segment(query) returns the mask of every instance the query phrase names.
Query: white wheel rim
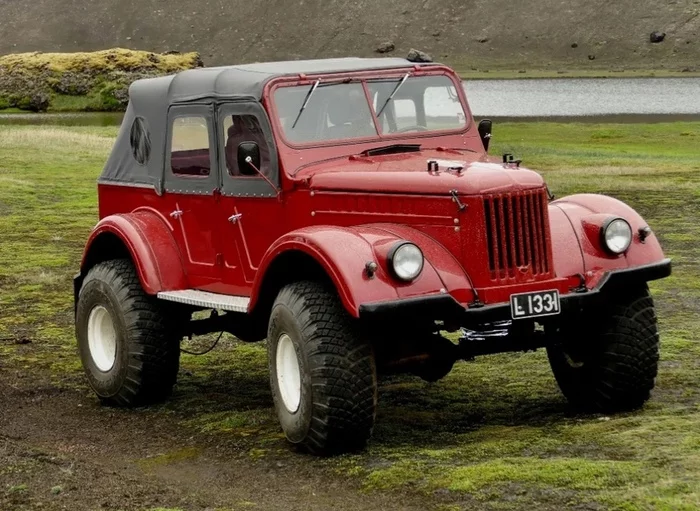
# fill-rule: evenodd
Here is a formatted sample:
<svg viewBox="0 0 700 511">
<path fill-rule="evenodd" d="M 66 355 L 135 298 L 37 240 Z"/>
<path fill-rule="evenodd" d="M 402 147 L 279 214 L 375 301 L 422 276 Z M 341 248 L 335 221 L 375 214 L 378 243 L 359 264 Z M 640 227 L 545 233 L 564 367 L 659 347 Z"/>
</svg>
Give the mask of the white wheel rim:
<svg viewBox="0 0 700 511">
<path fill-rule="evenodd" d="M 99 370 L 103 372 L 108 372 L 114 366 L 116 359 L 116 333 L 111 315 L 104 306 L 98 305 L 91 310 L 88 320 L 87 334 L 89 350 L 94 363 Z"/>
<path fill-rule="evenodd" d="M 276 371 L 278 388 L 284 405 L 290 413 L 294 413 L 298 410 L 301 399 L 301 383 L 299 363 L 294 345 L 288 334 L 282 334 L 279 339 L 277 344 L 276 359 Z"/>
</svg>

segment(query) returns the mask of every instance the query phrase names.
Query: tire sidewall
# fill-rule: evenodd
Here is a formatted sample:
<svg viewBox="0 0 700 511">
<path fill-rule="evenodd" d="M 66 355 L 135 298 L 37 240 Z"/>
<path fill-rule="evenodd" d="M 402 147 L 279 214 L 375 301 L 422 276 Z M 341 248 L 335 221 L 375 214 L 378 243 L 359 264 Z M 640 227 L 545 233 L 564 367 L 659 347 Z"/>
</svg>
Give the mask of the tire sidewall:
<svg viewBox="0 0 700 511">
<path fill-rule="evenodd" d="M 273 399 L 278 418 L 285 434 L 289 441 L 296 444 L 303 442 L 306 438 L 311 425 L 313 410 L 313 395 L 310 366 L 305 347 L 305 341 L 299 324 L 293 312 L 284 304 L 276 304 L 272 310 L 268 335 L 268 356 L 270 371 L 270 379 Z M 291 340 L 294 347 L 299 365 L 301 388 L 301 397 L 298 409 L 292 413 L 286 407 L 283 401 L 278 384 L 277 371 L 277 355 L 278 341 L 283 334 L 287 334 Z"/>
<path fill-rule="evenodd" d="M 87 281 L 80 292 L 76 314 L 76 333 L 80 355 L 89 383 L 97 395 L 104 399 L 113 397 L 118 394 L 125 381 L 128 368 L 128 351 L 127 330 L 123 313 L 113 289 L 103 281 L 97 280 Z M 96 366 L 90 351 L 88 337 L 88 321 L 92 310 L 98 306 L 103 306 L 110 315 L 116 332 L 116 353 L 114 365 L 109 371 L 103 372 Z"/>
</svg>

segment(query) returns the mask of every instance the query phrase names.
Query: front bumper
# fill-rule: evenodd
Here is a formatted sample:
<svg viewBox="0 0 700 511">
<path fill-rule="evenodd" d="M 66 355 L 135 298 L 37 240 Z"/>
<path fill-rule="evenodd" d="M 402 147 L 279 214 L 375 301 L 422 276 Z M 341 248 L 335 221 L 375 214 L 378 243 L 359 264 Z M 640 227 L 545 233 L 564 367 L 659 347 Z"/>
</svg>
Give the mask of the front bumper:
<svg viewBox="0 0 700 511">
<path fill-rule="evenodd" d="M 444 321 L 453 323 L 458 322 L 460 326 L 478 325 L 511 318 L 510 303 L 501 303 L 465 308 L 448 294 L 437 294 L 405 299 L 363 304 L 359 306 L 360 318 L 371 320 L 404 319 L 411 317 Z M 542 318 L 543 321 L 552 321 L 568 314 L 581 312 L 586 306 L 594 303 L 612 289 L 664 278 L 671 274 L 671 259 L 665 259 L 657 263 L 608 272 L 599 282 L 596 287 L 561 295 L 561 314 Z"/>
</svg>

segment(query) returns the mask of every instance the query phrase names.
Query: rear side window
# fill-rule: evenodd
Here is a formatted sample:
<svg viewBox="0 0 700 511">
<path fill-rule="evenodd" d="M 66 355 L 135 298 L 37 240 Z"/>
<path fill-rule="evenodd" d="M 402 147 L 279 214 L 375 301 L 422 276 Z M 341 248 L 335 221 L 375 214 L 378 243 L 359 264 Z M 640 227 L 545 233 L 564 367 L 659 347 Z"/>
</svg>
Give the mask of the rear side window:
<svg viewBox="0 0 700 511">
<path fill-rule="evenodd" d="M 171 144 L 171 168 L 173 173 L 180 176 L 198 176 L 202 177 L 209 176 L 211 169 L 209 131 L 207 119 L 201 116 L 185 116 L 175 118 L 173 122 Z"/>
<path fill-rule="evenodd" d="M 151 145 L 150 135 L 144 118 L 140 117 L 136 117 L 133 122 L 130 132 L 130 143 L 135 160 L 141 165 L 145 165 L 148 161 L 150 157 Z"/>
</svg>

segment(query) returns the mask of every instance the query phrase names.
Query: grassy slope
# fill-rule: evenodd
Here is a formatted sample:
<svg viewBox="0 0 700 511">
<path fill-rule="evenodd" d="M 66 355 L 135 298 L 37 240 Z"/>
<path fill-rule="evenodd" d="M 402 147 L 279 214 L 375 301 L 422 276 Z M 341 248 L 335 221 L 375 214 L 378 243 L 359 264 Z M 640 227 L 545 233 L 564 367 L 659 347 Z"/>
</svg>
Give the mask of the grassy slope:
<svg viewBox="0 0 700 511">
<path fill-rule="evenodd" d="M 658 304 L 662 335 L 662 363 L 654 398 L 643 411 L 613 417 L 572 415 L 558 391 L 543 353 L 492 356 L 461 364 L 444 380 L 434 385 L 403 376 L 382 382 L 379 415 L 373 442 L 364 454 L 308 463 L 316 470 L 330 470 L 362 482 L 367 490 L 427 493 L 437 509 L 617 509 L 627 511 L 646 509 L 690 510 L 700 508 L 700 343 L 700 281 L 697 276 L 700 265 L 700 166 L 697 149 L 700 139 L 700 122 L 650 125 L 503 124 L 495 126 L 495 153 L 507 150 L 523 157 L 529 166 L 543 170 L 556 196 L 581 191 L 608 193 L 625 200 L 641 211 L 661 238 L 675 265 L 674 276 L 651 286 Z M 71 318 L 71 280 L 85 239 L 96 218 L 95 181 L 116 132 L 115 128 L 0 128 L 0 339 L 0 361 L 11 369 L 49 372 L 56 387 L 86 391 L 75 349 Z M 270 404 L 264 346 L 238 345 L 227 340 L 221 348 L 201 358 L 183 356 L 183 369 L 174 399 L 154 411 L 191 430 L 195 439 L 235 445 L 249 458 L 294 457 L 282 439 Z M 140 463 L 167 465 L 183 455 L 176 445 L 172 453 Z M 31 475 L 11 472 L 8 485 L 23 485 Z M 33 343 L 21 346 L 8 341 L 27 338 Z"/>
</svg>

